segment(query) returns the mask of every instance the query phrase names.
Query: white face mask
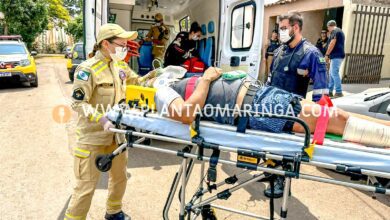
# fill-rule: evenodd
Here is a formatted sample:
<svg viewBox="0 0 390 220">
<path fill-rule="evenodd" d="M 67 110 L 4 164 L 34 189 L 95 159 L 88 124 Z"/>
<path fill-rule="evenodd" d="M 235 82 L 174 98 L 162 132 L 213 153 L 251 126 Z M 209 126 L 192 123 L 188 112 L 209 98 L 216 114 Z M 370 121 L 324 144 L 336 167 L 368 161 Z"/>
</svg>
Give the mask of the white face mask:
<svg viewBox="0 0 390 220">
<path fill-rule="evenodd" d="M 281 30 L 280 28 L 279 32 L 280 36 L 280 40 L 282 43 L 286 43 L 291 40 L 292 36 L 290 36 L 290 32 L 289 29 Z"/>
<path fill-rule="evenodd" d="M 120 61 L 124 60 L 127 54 L 127 52 L 128 52 L 126 47 L 115 47 L 115 53 L 110 53 L 110 55 L 113 61 Z"/>
<path fill-rule="evenodd" d="M 196 35 L 192 37 L 192 40 L 196 41 L 199 40 L 199 37 Z"/>
</svg>

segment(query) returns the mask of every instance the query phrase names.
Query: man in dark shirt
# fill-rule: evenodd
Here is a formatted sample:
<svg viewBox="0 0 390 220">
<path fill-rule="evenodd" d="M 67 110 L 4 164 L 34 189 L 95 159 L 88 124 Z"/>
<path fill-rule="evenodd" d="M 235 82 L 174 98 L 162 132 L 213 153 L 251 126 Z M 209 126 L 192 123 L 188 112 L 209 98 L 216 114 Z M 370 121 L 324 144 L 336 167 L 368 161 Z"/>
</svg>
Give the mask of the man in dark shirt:
<svg viewBox="0 0 390 220">
<path fill-rule="evenodd" d="M 331 32 L 328 42 L 328 48 L 325 55 L 325 59 L 326 59 L 328 63 L 330 59 L 329 82 L 329 92 L 330 96 L 336 97 L 343 97 L 341 82 L 340 74 L 339 72 L 341 64 L 345 57 L 344 47 L 345 41 L 345 36 L 342 30 L 336 26 L 336 22 L 333 20 L 331 20 L 327 23 L 328 31 Z M 333 96 L 333 92 L 334 88 L 336 91 L 335 95 Z"/>
</svg>

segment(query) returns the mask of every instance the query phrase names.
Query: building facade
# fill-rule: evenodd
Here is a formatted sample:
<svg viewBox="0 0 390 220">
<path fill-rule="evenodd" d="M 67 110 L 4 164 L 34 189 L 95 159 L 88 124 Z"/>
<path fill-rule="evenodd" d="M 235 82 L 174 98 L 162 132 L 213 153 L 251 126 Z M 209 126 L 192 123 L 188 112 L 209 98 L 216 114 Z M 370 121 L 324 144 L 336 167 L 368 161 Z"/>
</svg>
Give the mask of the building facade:
<svg viewBox="0 0 390 220">
<path fill-rule="evenodd" d="M 272 31 L 278 29 L 278 16 L 289 12 L 296 11 L 301 13 L 304 19 L 303 31 L 302 32 L 304 37 L 314 44 L 320 36 L 321 30 L 326 29 L 326 23 L 330 20 L 335 20 L 344 33 L 346 38 L 345 47 L 346 57 L 341 68 L 341 74 L 344 83 L 377 83 L 381 79 L 390 79 L 390 21 L 389 17 L 390 13 L 390 1 L 386 0 L 281 0 L 265 6 L 264 21 L 263 49 L 271 35 Z M 262 73 L 266 70 L 263 68 Z"/>
</svg>

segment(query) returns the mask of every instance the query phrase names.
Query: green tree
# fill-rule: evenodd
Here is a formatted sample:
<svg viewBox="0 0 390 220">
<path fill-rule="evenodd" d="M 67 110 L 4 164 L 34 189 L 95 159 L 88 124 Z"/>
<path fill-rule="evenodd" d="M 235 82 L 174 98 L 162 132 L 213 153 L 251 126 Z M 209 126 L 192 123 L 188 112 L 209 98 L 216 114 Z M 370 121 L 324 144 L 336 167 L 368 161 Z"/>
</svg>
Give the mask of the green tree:
<svg viewBox="0 0 390 220">
<path fill-rule="evenodd" d="M 44 0 L 1 0 L 0 7 L 0 11 L 4 12 L 4 34 L 20 34 L 23 38 L 29 48 L 31 48 L 32 44 L 37 36 L 41 33 L 47 28 L 48 24 L 48 17 L 47 2 Z"/>
<path fill-rule="evenodd" d="M 68 22 L 67 26 L 65 29 L 66 32 L 74 37 L 75 41 L 79 41 L 83 36 L 83 17 L 80 15 L 74 19 Z"/>
<path fill-rule="evenodd" d="M 69 12 L 66 7 L 64 7 L 64 3 L 63 0 L 46 0 L 48 4 L 49 25 L 49 29 L 50 29 L 54 27 L 64 27 L 66 22 L 67 22 L 71 19 L 70 18 Z"/>
</svg>

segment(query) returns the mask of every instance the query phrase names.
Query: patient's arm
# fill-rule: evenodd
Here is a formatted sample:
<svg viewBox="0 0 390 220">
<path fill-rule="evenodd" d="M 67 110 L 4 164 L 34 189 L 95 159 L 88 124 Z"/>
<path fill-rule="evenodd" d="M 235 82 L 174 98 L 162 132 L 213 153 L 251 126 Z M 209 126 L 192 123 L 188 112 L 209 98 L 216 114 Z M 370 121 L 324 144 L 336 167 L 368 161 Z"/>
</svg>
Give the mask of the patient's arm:
<svg viewBox="0 0 390 220">
<path fill-rule="evenodd" d="M 189 124 L 193 122 L 195 118 L 197 111 L 201 110 L 205 104 L 206 99 L 208 94 L 210 83 L 215 80 L 219 78 L 222 72 L 220 69 L 211 67 L 206 70 L 204 74 L 200 79 L 198 84 L 192 95 L 190 96 L 188 100 L 184 101 L 181 97 L 177 98 L 173 101 L 171 103 L 168 108 L 169 113 L 169 117 L 175 120 L 180 121 L 183 123 Z"/>
</svg>

